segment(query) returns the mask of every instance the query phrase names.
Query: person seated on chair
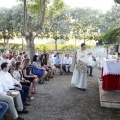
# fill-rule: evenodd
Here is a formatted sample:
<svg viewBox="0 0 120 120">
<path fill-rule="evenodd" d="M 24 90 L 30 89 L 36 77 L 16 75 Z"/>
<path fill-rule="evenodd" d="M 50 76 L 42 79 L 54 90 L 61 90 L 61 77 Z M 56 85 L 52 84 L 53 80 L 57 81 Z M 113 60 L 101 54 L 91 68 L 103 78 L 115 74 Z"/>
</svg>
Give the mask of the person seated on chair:
<svg viewBox="0 0 120 120">
<path fill-rule="evenodd" d="M 0 81 L 0 101 L 5 102 L 7 103 L 9 107 L 8 108 L 9 111 L 13 118 L 13 120 L 25 120 L 17 115 L 19 114 L 17 113 L 28 113 L 28 110 L 24 109 L 23 106 L 20 93 L 19 92 L 19 91 L 14 90 L 14 92 L 17 92 L 17 95 L 12 94 L 12 91 L 7 88 L 5 84 L 1 82 L 1 79 Z M 14 99 L 15 101 L 16 104 L 14 104 Z M 16 105 L 16 109 L 15 107 Z"/>
<path fill-rule="evenodd" d="M 34 97 L 31 96 L 32 89 L 33 87 L 33 83 L 28 80 L 24 79 L 23 76 L 23 72 L 22 74 L 23 67 L 21 63 L 22 62 L 16 62 L 15 67 L 15 71 L 13 71 L 13 76 L 17 81 L 21 83 L 21 85 L 25 85 L 29 86 L 29 92 L 28 97 L 29 99 L 33 99 Z"/>
<path fill-rule="evenodd" d="M 47 73 L 48 72 L 44 69 L 46 68 L 42 68 L 40 62 L 38 60 L 38 56 L 36 55 L 34 55 L 33 58 L 32 70 L 33 74 L 37 75 L 39 78 L 39 83 L 43 84 L 44 82 L 44 78 L 46 77 Z M 42 56 L 42 55 L 41 54 L 41 56 Z"/>
<path fill-rule="evenodd" d="M 3 53 L 1 58 L 0 65 L 5 62 L 9 63 L 9 67 L 11 65 L 10 61 L 7 56 L 6 53 Z"/>
<path fill-rule="evenodd" d="M 62 76 L 62 60 L 59 54 L 59 53 L 60 52 L 56 53 L 56 57 L 54 58 L 53 63 L 55 67 L 60 69 L 60 73 Z"/>
<path fill-rule="evenodd" d="M 25 59 L 23 66 L 23 78 L 30 81 L 32 84 L 32 92 L 30 93 L 35 94 L 36 94 L 35 84 L 36 84 L 38 76 L 37 78 L 37 75 L 33 74 L 32 70 L 31 61 L 30 59 Z"/>
<path fill-rule="evenodd" d="M 70 66 L 72 62 L 72 60 L 69 55 L 68 53 L 64 59 L 64 65 L 63 63 L 62 67 L 66 74 L 67 71 L 69 74 L 70 70 Z"/>
<path fill-rule="evenodd" d="M 21 86 L 21 85 L 17 80 L 12 77 L 10 73 L 8 73 L 9 67 L 8 63 L 7 62 L 3 62 L 5 63 L 2 63 L 1 67 L 0 76 L 0 81 L 5 84 L 6 88 L 8 88 L 8 90 L 18 90 L 20 92 L 23 104 L 26 106 L 30 105 L 27 103 L 26 102 L 28 96 L 29 88 L 29 87 L 25 85 Z"/>
<path fill-rule="evenodd" d="M 13 58 L 11 60 L 11 66 L 14 67 L 15 67 L 15 64 L 17 60 L 17 54 L 15 53 L 13 53 Z"/>
<path fill-rule="evenodd" d="M 92 62 L 91 60 L 92 63 L 87 66 L 88 69 L 89 67 L 89 73 L 88 71 L 89 75 L 89 76 L 93 76 L 92 73 L 93 69 L 93 65 L 92 65 L 93 61 L 96 61 L 96 59 L 92 54 Z"/>
<path fill-rule="evenodd" d="M 45 80 L 49 81 L 51 77 L 50 78 L 51 74 L 51 68 L 47 66 L 47 62 L 49 62 L 47 60 L 48 54 L 45 53 L 41 55 L 40 62 L 42 68 L 46 68 L 44 69 L 48 72 L 47 73 Z"/>
</svg>

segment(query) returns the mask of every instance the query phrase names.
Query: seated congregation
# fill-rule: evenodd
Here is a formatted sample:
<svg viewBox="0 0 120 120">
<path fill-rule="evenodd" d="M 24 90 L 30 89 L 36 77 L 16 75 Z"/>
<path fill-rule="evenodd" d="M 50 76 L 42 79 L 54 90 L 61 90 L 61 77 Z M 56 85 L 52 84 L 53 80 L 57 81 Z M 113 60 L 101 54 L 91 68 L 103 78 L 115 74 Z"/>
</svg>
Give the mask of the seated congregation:
<svg viewBox="0 0 120 120">
<path fill-rule="evenodd" d="M 18 51 L 14 52 L 11 51 L 7 52 L 3 52 L 5 53 L 0 52 L 0 97 L 1 107 L 0 111 L 1 117 L 3 117 L 5 112 L 8 110 L 11 115 L 13 120 L 24 120 L 24 118 L 18 116 L 22 113 L 26 114 L 30 112 L 27 110 L 27 106 L 31 105 L 33 103 L 30 101 L 34 100 L 34 94 L 37 94 L 36 88 L 36 84 L 37 82 L 40 84 L 44 84 L 45 81 L 50 81 L 50 79 L 52 79 L 56 73 L 57 69 L 61 70 L 60 71 L 61 76 L 63 72 L 70 72 L 70 65 L 72 60 L 71 59 L 68 54 L 65 56 L 63 56 L 59 53 L 53 53 L 55 54 L 47 53 L 43 53 L 34 55 L 32 61 L 30 58 L 28 53 L 26 52 L 19 53 Z M 64 63 L 63 65 L 63 61 L 65 61 Z M 5 105 L 2 104 L 5 103 Z M 3 116 L 2 114 L 3 112 Z"/>
<path fill-rule="evenodd" d="M 0 54 L 0 68 L 1 66 L 0 73 L 0 102 L 4 102 L 6 105 L 6 110 L 2 111 L 0 111 L 0 115 L 2 112 L 4 113 L 8 110 L 11 115 L 13 118 L 11 119 L 18 120 L 24 120 L 24 118 L 20 117 L 19 116 L 20 112 L 26 114 L 30 112 L 27 110 L 27 106 L 28 106 L 33 103 L 31 101 L 35 99 L 34 94 L 37 94 L 36 87 L 37 82 L 40 84 L 44 84 L 46 80 L 47 81 L 50 81 L 54 76 L 58 72 L 59 72 L 61 76 L 63 73 L 67 74 L 71 73 L 70 68 L 72 65 L 72 59 L 73 55 L 69 53 L 63 54 L 62 54 L 59 52 L 54 52 L 37 53 L 34 55 L 32 61 L 30 58 L 28 52 L 21 52 L 21 53 L 18 51 L 14 52 L 10 51 L 9 51 L 2 53 L 1 51 Z M 92 70 L 91 66 L 88 66 L 89 69 L 90 67 L 90 75 L 92 75 Z"/>
</svg>

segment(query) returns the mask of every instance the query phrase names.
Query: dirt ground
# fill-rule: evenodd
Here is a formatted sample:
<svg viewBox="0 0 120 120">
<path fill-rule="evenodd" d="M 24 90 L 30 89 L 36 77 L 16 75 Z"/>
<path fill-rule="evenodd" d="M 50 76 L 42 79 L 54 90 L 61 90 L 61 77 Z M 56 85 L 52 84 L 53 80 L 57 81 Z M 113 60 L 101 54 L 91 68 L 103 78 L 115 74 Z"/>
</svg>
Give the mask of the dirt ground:
<svg viewBox="0 0 120 120">
<path fill-rule="evenodd" d="M 26 119 L 24 120 L 120 120 L 120 110 L 115 109 L 111 109 L 103 108 L 100 106 L 100 102 L 98 85 L 98 81 L 97 81 L 100 76 L 101 72 L 100 70 L 94 69 L 93 74 L 95 76 L 91 77 L 88 76 L 88 81 L 87 79 L 88 86 L 86 91 L 82 91 L 77 88 L 73 85 L 70 84 L 72 75 L 62 75 L 56 74 L 53 79 L 49 80 L 51 81 L 46 81 L 46 83 L 41 85 L 39 84 L 36 85 L 37 90 L 37 94 L 35 96 L 34 94 L 35 100 L 31 102 L 31 106 L 28 107 L 29 113 L 27 114 L 23 114 L 20 116 Z"/>
</svg>

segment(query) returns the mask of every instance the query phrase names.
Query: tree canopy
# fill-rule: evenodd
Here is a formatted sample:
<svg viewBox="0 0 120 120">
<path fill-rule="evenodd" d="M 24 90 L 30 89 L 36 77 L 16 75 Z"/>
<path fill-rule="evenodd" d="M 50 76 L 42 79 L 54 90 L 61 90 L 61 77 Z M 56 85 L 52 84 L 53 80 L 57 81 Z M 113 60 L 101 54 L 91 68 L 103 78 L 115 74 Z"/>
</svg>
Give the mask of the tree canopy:
<svg viewBox="0 0 120 120">
<path fill-rule="evenodd" d="M 77 8 L 71 9 L 66 5 L 65 4 L 63 0 L 18 0 L 21 1 L 21 5 L 16 6 L 10 9 L 1 8 L 0 11 L 0 38 L 5 38 L 9 39 L 14 37 L 15 36 L 20 36 L 23 31 L 24 23 L 24 18 L 23 20 L 24 13 L 24 9 L 23 4 L 24 6 L 24 1 L 26 1 L 26 28 L 28 33 L 32 33 L 30 34 L 33 35 L 33 38 L 37 37 L 37 34 L 39 38 L 40 37 L 45 38 L 43 37 L 49 38 L 53 38 L 56 42 L 57 40 L 58 39 L 62 39 L 67 40 L 75 38 L 75 39 L 79 39 L 92 40 L 90 39 L 98 40 L 101 33 L 104 35 L 103 33 L 112 33 L 110 29 L 115 28 L 113 30 L 115 33 L 118 28 L 114 26 L 119 26 L 120 20 L 119 18 L 120 14 L 120 8 L 119 6 L 115 6 L 105 14 L 103 14 L 99 11 L 88 8 L 82 9 L 84 8 Z M 44 8 L 45 10 L 43 14 L 44 20 L 40 20 L 42 18 L 40 12 L 44 9 L 40 9 L 40 2 L 45 2 L 45 6 Z M 118 0 L 115 1 L 119 4 Z M 25 37 L 27 38 L 31 39 L 29 37 Z M 104 38 L 103 36 L 103 40 L 105 40 Z M 118 34 L 113 34 L 116 35 Z"/>
</svg>

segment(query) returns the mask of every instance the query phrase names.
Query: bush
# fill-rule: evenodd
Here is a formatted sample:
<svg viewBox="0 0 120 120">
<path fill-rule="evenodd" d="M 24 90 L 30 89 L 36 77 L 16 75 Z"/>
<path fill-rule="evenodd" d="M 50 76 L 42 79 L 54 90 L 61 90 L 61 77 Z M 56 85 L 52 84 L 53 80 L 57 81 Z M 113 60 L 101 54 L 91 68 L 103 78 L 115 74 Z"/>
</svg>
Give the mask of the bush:
<svg viewBox="0 0 120 120">
<path fill-rule="evenodd" d="M 55 49 L 55 45 L 53 44 L 36 44 L 35 47 L 36 50 L 39 51 L 43 52 L 48 51 L 54 51 Z M 75 47 L 74 45 L 70 44 L 71 45 L 58 44 L 58 50 L 61 51 L 74 51 L 80 47 L 78 46 Z M 20 51 L 22 48 L 21 44 L 13 44 L 13 43 L 9 45 L 11 47 L 9 48 L 15 51 L 18 50 Z M 24 49 L 26 49 L 26 44 L 24 44 Z M 88 45 L 88 44 L 86 45 L 90 47 L 93 45 Z"/>
<path fill-rule="evenodd" d="M 38 45 L 35 45 L 36 50 L 41 51 L 48 51 L 49 50 L 54 51 L 55 49 L 55 45 L 53 44 L 42 44 Z M 71 51 L 77 48 L 73 45 L 64 45 L 58 44 L 58 50 L 67 51 Z"/>
<path fill-rule="evenodd" d="M 55 49 L 55 45 L 53 44 L 36 44 L 35 47 L 36 50 L 44 52 L 47 51 L 51 50 L 49 51 L 54 51 Z M 79 48 L 74 46 L 75 45 L 64 45 L 58 44 L 58 50 L 65 51 L 72 51 L 77 48 Z M 15 51 L 18 50 L 20 51 L 22 49 L 22 45 L 21 44 L 17 44 L 11 43 L 10 45 L 9 43 L 9 48 Z M 3 45 L 5 44 L 1 43 L 0 47 L 1 45 L 1 48 L 3 48 Z M 26 49 L 27 48 L 25 43 L 24 45 L 24 49 Z"/>
<path fill-rule="evenodd" d="M 9 48 L 15 51 L 18 50 L 20 51 L 22 49 L 22 45 L 21 44 L 17 44 L 11 43 L 10 45 L 9 43 Z M 24 44 L 24 48 L 26 48 L 26 44 Z"/>
</svg>

